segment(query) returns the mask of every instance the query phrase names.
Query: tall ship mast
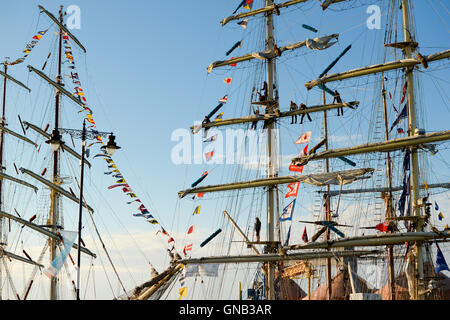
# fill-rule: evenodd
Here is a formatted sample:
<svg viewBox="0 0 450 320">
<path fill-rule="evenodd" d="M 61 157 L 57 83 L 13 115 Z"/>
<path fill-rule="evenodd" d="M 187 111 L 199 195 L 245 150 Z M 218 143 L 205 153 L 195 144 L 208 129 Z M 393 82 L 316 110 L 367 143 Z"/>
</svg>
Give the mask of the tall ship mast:
<svg viewBox="0 0 450 320">
<path fill-rule="evenodd" d="M 442 299 L 446 294 L 442 288 L 447 280 L 432 262 L 432 247 L 436 244 L 437 256 L 449 235 L 448 226 L 437 228 L 436 217 L 431 217 L 431 190 L 448 190 L 448 180 L 431 183 L 426 175 L 427 166 L 418 164 L 429 154 L 436 155 L 438 145 L 449 140 L 449 131 L 424 130 L 417 120 L 416 72 L 426 73 L 432 65 L 442 63 L 448 68 L 449 50 L 422 54 L 412 26 L 412 3 L 406 0 L 382 2 L 387 13 L 384 46 L 396 59 L 389 61 L 384 53 L 383 62 L 338 73 L 331 72 L 344 56 L 352 54 L 352 42 L 327 61 L 318 77 L 305 83 L 306 95 L 315 90 L 321 93 L 321 104 L 295 103 L 291 97 L 290 108 L 278 95 L 283 89 L 277 75 L 277 61 L 294 51 L 310 50 L 319 55 L 343 40 L 340 34 L 332 33 L 281 46 L 275 38 L 274 18 L 297 6 L 302 10 L 317 5 L 304 0 L 296 0 L 277 3 L 268 0 L 260 2 L 243 0 L 232 15 L 220 21 L 223 27 L 235 22 L 247 31 L 251 23 L 265 24 L 264 50 L 229 58 L 229 54 L 248 40 L 245 36 L 226 53 L 227 58 L 210 64 L 206 70 L 223 76 L 223 68 L 230 76 L 223 81 L 230 83 L 237 72 L 244 72 L 250 65 L 260 69 L 253 73 L 256 83 L 253 88 L 248 109 L 248 99 L 238 117 L 224 118 L 231 95 L 227 94 L 202 122 L 191 126 L 192 133 L 202 137 L 203 143 L 213 141 L 232 126 L 245 127 L 243 150 L 250 145 L 249 133 L 255 132 L 260 124 L 266 151 L 259 159 L 258 168 L 265 164 L 264 174 L 252 180 L 239 167 L 234 175 L 228 173 L 223 176 L 248 177 L 244 180 L 206 186 L 202 181 L 212 174 L 208 169 L 188 188 L 178 192 L 180 199 L 194 199 L 196 211 L 209 194 L 225 207 L 221 228 L 200 245 L 198 255 L 212 241 L 233 241 L 235 232 L 246 247 L 235 254 L 191 257 L 192 243 L 185 247 L 184 256 L 179 262 L 185 266 L 185 273 L 191 277 L 217 277 L 215 270 L 229 271 L 227 265 L 256 265 L 255 279 L 247 295 L 247 299 L 413 299 Z M 305 226 L 303 243 L 289 245 L 290 232 L 294 223 L 293 212 L 302 205 L 297 196 L 299 185 L 311 184 L 319 197 L 319 210 L 314 219 L 296 219 Z M 369 137 L 362 143 L 336 148 L 329 133 L 331 112 L 363 121 L 358 129 Z M 340 87 L 345 80 L 368 78 L 377 80 L 369 83 L 358 82 L 376 96 L 371 116 L 355 118 L 365 107 L 356 99 L 345 100 Z M 286 119 L 297 129 L 284 131 L 296 135 L 294 142 L 303 146 L 299 154 L 291 158 L 288 175 L 280 175 L 280 144 Z M 359 274 L 357 265 L 372 261 L 366 270 L 376 267 L 379 260 L 384 262 L 387 282 L 383 288 L 370 286 Z M 245 203 L 245 192 L 253 192 L 246 229 L 239 225 L 240 209 Z M 306 124 L 317 120 L 321 113 L 323 117 L 321 125 L 322 137 L 313 144 Z M 354 1 L 322 1 L 321 6 L 326 13 L 329 8 L 351 6 Z M 266 237 L 259 236 L 260 226 L 252 228 L 250 217 L 256 216 L 265 222 Z M 393 90 L 402 98 L 395 115 L 388 108 Z M 288 185 L 285 198 L 295 195 L 288 205 L 281 207 L 281 191 Z M 307 295 L 294 280 L 301 278 L 308 280 Z M 318 278 L 324 284 L 311 293 L 311 282 Z M 306 226 L 317 225 L 312 238 L 307 239 Z M 265 199 L 266 205 L 256 204 L 256 194 Z M 301 24 L 304 29 L 317 33 L 315 26 Z M 349 210 L 347 200 L 356 201 L 355 210 Z M 189 286 L 180 288 L 180 298 L 185 296 Z M 212 158 L 215 150 L 205 153 L 206 162 Z M 344 163 L 354 168 L 338 170 Z M 231 196 L 236 202 L 218 200 Z M 292 221 L 282 233 L 284 221 Z M 402 274 L 407 283 L 397 284 Z M 250 240 L 253 232 L 257 233 L 257 240 Z M 306 132 L 299 132 L 298 117 L 301 127 Z M 361 216 L 368 211 L 372 218 Z M 345 195 L 353 195 L 354 199 L 345 199 Z M 325 269 L 325 273 L 318 274 L 318 269 Z M 393 127 L 398 131 L 393 139 Z M 375 182 L 375 187 L 363 187 Z M 402 39 L 396 38 L 400 29 Z M 401 92 L 396 86 L 401 82 Z M 230 234 L 224 235 L 224 227 Z M 335 17 L 340 13 L 330 12 Z M 349 134 L 348 141 L 354 141 Z"/>
</svg>

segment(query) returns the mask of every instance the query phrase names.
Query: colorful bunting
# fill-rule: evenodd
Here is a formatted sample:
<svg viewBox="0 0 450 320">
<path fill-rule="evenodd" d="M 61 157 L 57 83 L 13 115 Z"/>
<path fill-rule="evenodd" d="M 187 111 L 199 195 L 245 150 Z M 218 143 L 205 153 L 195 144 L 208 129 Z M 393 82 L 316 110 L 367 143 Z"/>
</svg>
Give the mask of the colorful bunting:
<svg viewBox="0 0 450 320">
<path fill-rule="evenodd" d="M 33 36 L 33 39 L 35 39 L 28 44 L 26 45 L 26 49 L 22 52 L 26 54 L 21 58 L 19 58 L 9 64 L 9 65 L 13 65 L 17 64 L 22 63 L 29 54 L 36 44 L 37 44 L 38 40 L 40 40 L 47 31 L 49 29 L 47 29 L 43 31 L 39 31 L 37 35 Z"/>
</svg>

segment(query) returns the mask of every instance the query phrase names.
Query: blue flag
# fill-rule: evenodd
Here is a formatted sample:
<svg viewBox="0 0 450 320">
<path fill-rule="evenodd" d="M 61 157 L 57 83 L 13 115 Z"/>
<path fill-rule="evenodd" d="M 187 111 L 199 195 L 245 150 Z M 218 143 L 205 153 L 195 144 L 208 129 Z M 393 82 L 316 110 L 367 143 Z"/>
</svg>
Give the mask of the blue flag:
<svg viewBox="0 0 450 320">
<path fill-rule="evenodd" d="M 284 245 L 284 246 L 288 246 L 289 241 L 290 237 L 291 226 L 290 226 L 287 234 L 286 241 Z"/>
<path fill-rule="evenodd" d="M 436 201 L 435 202 L 435 210 L 438 211 L 439 209 L 439 207 Z"/>
<path fill-rule="evenodd" d="M 446 262 L 443 254 L 438 245 L 436 241 L 435 242 L 437 250 L 436 261 L 436 267 L 435 265 L 436 274 L 439 274 L 440 271 L 445 270 L 450 271 L 450 270 Z"/>
<path fill-rule="evenodd" d="M 283 212 L 280 218 L 280 221 L 283 221 L 292 220 L 293 210 L 294 212 L 295 203 L 296 199 L 295 198 L 292 202 L 283 209 Z"/>
</svg>

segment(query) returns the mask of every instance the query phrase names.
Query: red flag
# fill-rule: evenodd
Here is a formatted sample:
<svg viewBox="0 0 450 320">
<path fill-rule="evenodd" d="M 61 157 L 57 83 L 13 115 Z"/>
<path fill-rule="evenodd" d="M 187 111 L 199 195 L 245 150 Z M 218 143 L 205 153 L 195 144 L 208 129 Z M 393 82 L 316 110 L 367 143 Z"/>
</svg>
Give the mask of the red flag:
<svg viewBox="0 0 450 320">
<path fill-rule="evenodd" d="M 301 174 L 303 170 L 303 166 L 298 166 L 291 164 L 289 167 L 289 171 L 300 172 Z"/>
<path fill-rule="evenodd" d="M 188 229 L 187 234 L 190 234 L 195 231 L 196 225 L 193 225 Z"/>
<path fill-rule="evenodd" d="M 232 82 L 232 78 L 230 77 L 224 79 L 224 83 L 229 84 Z"/>
<path fill-rule="evenodd" d="M 306 156 L 307 155 L 307 151 L 308 147 L 309 144 L 307 144 L 304 148 L 302 152 L 303 152 L 303 156 Z"/>
<path fill-rule="evenodd" d="M 397 131 L 399 134 L 405 134 L 404 130 L 402 128 L 398 128 Z"/>
<path fill-rule="evenodd" d="M 218 101 L 221 103 L 226 103 L 227 101 L 227 95 L 226 95 L 221 99 Z"/>
<path fill-rule="evenodd" d="M 302 237 L 302 239 L 306 244 L 308 241 L 308 237 L 307 235 L 306 226 L 305 226 Z"/>
<path fill-rule="evenodd" d="M 231 63 L 230 66 L 235 67 L 236 65 L 236 63 Z M 236 58 L 234 57 L 230 58 L 232 59 Z"/>
<path fill-rule="evenodd" d="M 194 199 L 197 198 L 203 198 L 204 194 L 204 192 L 199 192 L 201 193 L 197 193 L 194 197 Z"/>
<path fill-rule="evenodd" d="M 170 238 L 168 241 L 169 244 L 171 242 L 175 240 L 171 237 Z"/>
<path fill-rule="evenodd" d="M 205 154 L 206 161 L 210 161 L 213 155 L 214 151 L 211 151 Z"/>
<path fill-rule="evenodd" d="M 384 232 L 387 231 L 387 226 L 388 226 L 387 222 L 383 222 L 385 223 L 381 223 L 376 225 L 376 229 L 380 231 L 380 232 Z"/>
<path fill-rule="evenodd" d="M 403 85 L 402 94 L 402 98 L 400 102 L 400 104 L 403 103 L 404 100 L 406 95 L 407 86 L 407 82 L 406 81 L 404 87 Z"/>
<path fill-rule="evenodd" d="M 291 183 L 288 185 L 289 191 L 286 193 L 285 198 L 292 196 L 296 197 L 299 189 L 299 182 L 293 182 L 295 183 Z"/>
</svg>

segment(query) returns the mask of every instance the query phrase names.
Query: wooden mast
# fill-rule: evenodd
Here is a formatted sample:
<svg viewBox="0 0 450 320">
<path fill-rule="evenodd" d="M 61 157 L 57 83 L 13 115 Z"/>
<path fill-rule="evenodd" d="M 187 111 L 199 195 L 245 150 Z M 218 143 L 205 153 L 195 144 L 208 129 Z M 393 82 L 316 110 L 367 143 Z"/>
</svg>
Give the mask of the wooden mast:
<svg viewBox="0 0 450 320">
<path fill-rule="evenodd" d="M 269 253 L 273 253 L 274 249 L 272 245 L 274 241 L 275 214 L 274 211 L 274 186 L 269 186 L 267 194 L 267 226 L 268 240 L 271 244 L 269 249 Z M 268 177 L 273 177 L 276 175 L 274 171 L 273 161 L 276 161 L 276 157 L 274 147 L 276 147 L 272 145 L 274 122 L 270 120 L 267 126 L 268 155 L 268 164 L 267 173 Z M 274 80 L 275 59 L 270 57 L 267 61 L 267 94 L 266 99 L 270 102 L 274 102 L 273 88 Z M 273 50 L 275 45 L 273 31 L 273 12 L 271 11 L 266 13 L 266 50 Z M 275 264 L 268 262 L 267 287 L 267 294 L 266 298 L 269 300 L 275 300 Z M 266 112 L 273 113 L 273 104 L 268 106 Z M 273 4 L 273 0 L 266 0 L 266 6 L 269 6 Z"/>
<path fill-rule="evenodd" d="M 332 297 L 332 288 L 331 265 L 331 259 L 327 257 L 326 262 L 326 267 L 327 289 L 327 297 L 330 301 Z M 327 195 L 330 191 L 330 185 L 327 183 L 326 188 L 327 192 L 325 202 L 325 220 L 329 221 L 331 220 L 330 211 L 330 197 Z M 328 130 L 327 115 L 327 111 L 324 109 L 323 114 L 324 132 L 325 146 L 325 150 L 328 150 Z M 328 157 L 325 161 L 325 172 L 328 173 L 329 171 L 329 161 Z M 330 240 L 330 232 L 328 227 L 325 234 L 326 241 Z M 323 104 L 326 105 L 326 100 L 325 91 L 322 91 L 323 99 Z M 309 279 L 308 286 L 308 291 L 310 288 L 310 277 Z M 308 295 L 309 297 L 309 292 Z"/>
<path fill-rule="evenodd" d="M 419 192 L 419 169 L 417 147 L 410 147 L 411 153 L 411 177 L 412 211 L 414 217 L 420 217 L 420 208 L 418 204 Z M 415 96 L 414 98 L 414 86 L 413 67 L 406 67 L 407 87 L 407 92 L 408 114 L 409 125 L 408 132 L 409 136 L 415 135 L 416 127 Z M 414 295 L 411 299 L 418 300 L 423 299 L 423 293 L 422 283 L 424 275 L 423 266 L 423 260 L 422 247 L 421 243 L 416 242 L 415 247 L 415 264 L 414 287 L 413 291 Z M 409 0 L 402 0 L 403 33 L 404 42 L 409 43 L 413 40 L 410 25 Z M 413 49 L 410 44 L 404 48 L 405 59 L 412 58 L 412 53 Z M 418 221 L 416 228 L 416 231 L 422 231 L 423 223 L 422 219 L 417 219 Z"/>
<path fill-rule="evenodd" d="M 390 152 L 386 152 L 387 179 L 388 177 L 388 191 L 385 195 L 384 199 L 386 204 L 386 219 L 392 218 L 392 180 L 391 163 Z M 395 300 L 395 274 L 394 269 L 393 248 L 392 244 L 387 246 L 388 254 L 388 268 L 389 272 L 390 294 L 390 300 Z M 382 73 L 382 89 L 384 118 L 385 132 L 385 138 L 387 142 L 389 139 L 387 109 L 386 94 L 384 77 Z M 388 231 L 389 234 L 391 231 Z"/>
<path fill-rule="evenodd" d="M 6 98 L 6 84 L 7 80 L 5 75 L 3 85 L 3 93 L 2 114 L 1 125 L 5 127 L 5 120 Z M 1 131 L 0 136 L 0 171 L 3 172 L 3 155 L 4 137 L 4 133 L 5 132 Z M 3 220 L 4 219 L 0 218 L 0 245 L 3 245 L 3 239 L 4 238 L 3 231 Z M 0 212 L 2 208 L 2 200 L 3 196 L 2 191 L 3 180 L 0 178 Z M 7 63 L 5 60 L 4 65 L 4 72 L 6 76 L 7 73 Z M 0 284 L 2 283 L 2 268 L 0 265 Z M 0 285 L 0 300 L 2 300 L 2 286 Z M 2 256 L 0 259 L 4 258 Z"/>
<path fill-rule="evenodd" d="M 51 230 L 56 233 L 57 231 L 57 226 L 60 220 L 59 213 L 59 194 L 52 189 L 50 197 L 51 197 L 51 205 L 49 217 L 50 223 L 52 226 Z M 58 72 L 56 77 L 56 81 L 60 86 L 62 83 L 61 69 L 62 65 L 62 34 L 63 30 L 59 27 Z M 53 184 L 60 184 L 59 171 L 59 150 L 53 151 Z M 55 109 L 54 128 L 55 130 L 59 128 L 60 93 L 57 89 L 55 100 Z M 58 295 L 57 285 L 58 283 L 58 277 L 56 276 L 50 280 L 50 300 L 58 300 Z M 50 239 L 50 262 L 54 260 L 57 254 L 57 250 L 58 242 L 51 238 Z M 63 7 L 61 4 L 59 12 L 59 22 L 63 24 Z"/>
</svg>

